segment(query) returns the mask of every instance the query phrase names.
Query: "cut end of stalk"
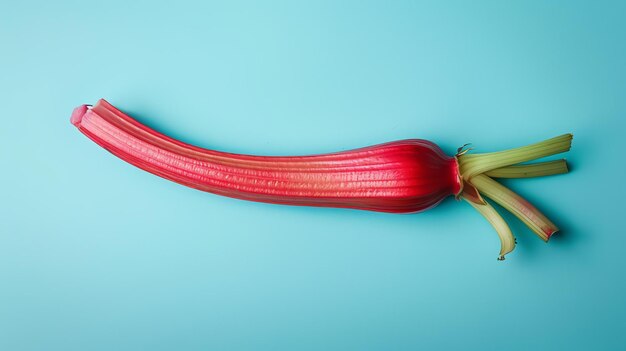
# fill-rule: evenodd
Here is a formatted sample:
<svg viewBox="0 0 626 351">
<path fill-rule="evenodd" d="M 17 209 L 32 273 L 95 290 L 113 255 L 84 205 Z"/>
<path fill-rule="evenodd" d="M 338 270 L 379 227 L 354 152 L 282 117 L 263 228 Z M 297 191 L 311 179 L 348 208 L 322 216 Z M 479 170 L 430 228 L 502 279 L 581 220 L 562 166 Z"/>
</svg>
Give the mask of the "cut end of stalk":
<svg viewBox="0 0 626 351">
<path fill-rule="evenodd" d="M 557 228 L 552 229 L 554 230 L 550 230 L 545 232 L 546 236 L 547 237 L 543 240 L 547 243 L 553 235 L 559 232 L 559 229 Z"/>
<path fill-rule="evenodd" d="M 79 126 L 81 122 L 83 117 L 88 110 L 90 105 L 83 105 L 76 107 L 73 111 L 70 120 L 70 121 L 73 125 L 77 127 Z"/>
</svg>

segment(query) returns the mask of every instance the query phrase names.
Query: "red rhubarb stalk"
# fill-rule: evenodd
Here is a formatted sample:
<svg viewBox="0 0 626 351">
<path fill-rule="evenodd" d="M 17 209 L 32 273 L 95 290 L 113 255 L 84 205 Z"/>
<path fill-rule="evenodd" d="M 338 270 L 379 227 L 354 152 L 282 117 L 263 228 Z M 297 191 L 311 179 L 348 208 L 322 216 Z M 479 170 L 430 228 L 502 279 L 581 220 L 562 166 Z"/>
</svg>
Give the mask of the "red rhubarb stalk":
<svg viewBox="0 0 626 351">
<path fill-rule="evenodd" d="M 125 161 L 154 174 L 190 187 L 220 195 L 247 200 L 280 204 L 347 208 L 394 213 L 420 212 L 433 207 L 449 196 L 466 199 L 493 224 L 501 238 L 501 259 L 514 248 L 515 242 L 506 224 L 494 209 L 486 203 L 480 194 L 489 197 L 517 215 L 545 240 L 557 229 L 549 220 L 523 199 L 489 177 L 519 178 L 563 173 L 568 170 L 563 161 L 544 162 L 532 165 L 517 164 L 568 150 L 572 139 L 569 134 L 527 147 L 487 154 L 468 154 L 466 150 L 449 157 L 435 143 L 419 139 L 408 139 L 341 152 L 304 156 L 260 156 L 229 153 L 200 148 L 168 137 L 138 122 L 103 99 L 93 106 L 83 105 L 76 108 L 71 117 L 72 124 L 93 141 Z"/>
</svg>

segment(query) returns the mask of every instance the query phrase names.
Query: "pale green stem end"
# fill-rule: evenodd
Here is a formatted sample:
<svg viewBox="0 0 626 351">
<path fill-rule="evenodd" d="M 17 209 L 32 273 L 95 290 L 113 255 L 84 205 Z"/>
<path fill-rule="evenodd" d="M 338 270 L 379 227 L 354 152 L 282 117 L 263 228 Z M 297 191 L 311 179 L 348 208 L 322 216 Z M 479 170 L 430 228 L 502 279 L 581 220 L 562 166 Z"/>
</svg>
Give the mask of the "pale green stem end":
<svg viewBox="0 0 626 351">
<path fill-rule="evenodd" d="M 497 232 L 501 242 L 501 248 L 498 260 L 504 260 L 506 254 L 510 253 L 515 247 L 515 239 L 508 225 L 495 209 L 490 204 L 486 202 L 483 204 L 478 204 L 464 198 L 467 202 L 485 217 Z"/>
</svg>

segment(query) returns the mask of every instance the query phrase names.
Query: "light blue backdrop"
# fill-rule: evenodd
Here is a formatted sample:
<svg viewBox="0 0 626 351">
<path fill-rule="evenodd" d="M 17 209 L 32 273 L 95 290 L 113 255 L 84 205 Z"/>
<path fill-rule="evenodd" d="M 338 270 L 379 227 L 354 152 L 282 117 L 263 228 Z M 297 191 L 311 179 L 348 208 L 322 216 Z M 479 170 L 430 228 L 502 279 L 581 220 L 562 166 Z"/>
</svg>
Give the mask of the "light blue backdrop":
<svg viewBox="0 0 626 351">
<path fill-rule="evenodd" d="M 624 140 L 626 109 L 626 7 L 622 1 L 458 1 L 409 2 L 395 1 L 228 2 L 220 3 L 98 1 L 17 1 L 0 5 L 0 185 L 0 350 L 275 350 L 386 349 L 566 350 L 615 349 L 626 343 L 624 202 Z M 466 204 L 449 200 L 430 212 L 416 215 L 390 215 L 347 210 L 298 208 L 243 202 L 187 189 L 131 167 L 93 144 L 70 125 L 69 116 L 74 106 L 103 97 L 160 131 L 201 146 L 235 152 L 263 154 L 306 154 L 342 150 L 396 139 L 418 137 L 436 141 L 448 152 L 469 141 L 481 152 L 522 145 L 567 132 L 575 133 L 574 149 L 567 156 L 573 171 L 566 176 L 506 182 L 551 216 L 564 230 L 546 245 L 508 215 L 520 244 L 505 262 L 496 262 L 499 241 L 487 222 Z"/>
</svg>

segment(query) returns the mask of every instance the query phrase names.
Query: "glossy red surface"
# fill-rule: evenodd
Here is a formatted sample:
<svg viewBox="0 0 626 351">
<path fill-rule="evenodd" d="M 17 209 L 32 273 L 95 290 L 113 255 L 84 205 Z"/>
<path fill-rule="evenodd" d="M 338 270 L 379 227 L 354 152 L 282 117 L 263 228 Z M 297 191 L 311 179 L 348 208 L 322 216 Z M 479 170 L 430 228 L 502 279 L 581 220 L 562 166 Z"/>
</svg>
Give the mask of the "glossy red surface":
<svg viewBox="0 0 626 351">
<path fill-rule="evenodd" d="M 402 140 L 343 152 L 305 156 L 259 156 L 228 153 L 204 149 L 175 140 L 145 126 L 125 114 L 103 99 L 91 108 L 86 105 L 76 107 L 70 120 L 80 131 L 101 146 L 125 161 L 154 174 L 184 185 L 216 194 L 247 200 L 281 204 L 348 208 L 397 213 L 419 212 L 435 206 L 446 197 L 460 192 L 461 186 L 456 159 L 448 156 L 436 145 L 429 141 L 417 139 Z"/>
</svg>

